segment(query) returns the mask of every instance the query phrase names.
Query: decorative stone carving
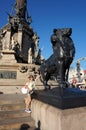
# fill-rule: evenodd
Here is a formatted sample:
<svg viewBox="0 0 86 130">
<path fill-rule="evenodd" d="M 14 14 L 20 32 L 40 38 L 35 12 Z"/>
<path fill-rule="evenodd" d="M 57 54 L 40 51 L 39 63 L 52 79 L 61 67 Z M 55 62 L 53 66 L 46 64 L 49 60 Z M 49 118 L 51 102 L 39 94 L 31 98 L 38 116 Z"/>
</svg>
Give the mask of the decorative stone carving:
<svg viewBox="0 0 86 130">
<path fill-rule="evenodd" d="M 20 72 L 23 73 L 27 72 L 28 68 L 27 66 L 20 66 L 19 69 Z"/>
</svg>

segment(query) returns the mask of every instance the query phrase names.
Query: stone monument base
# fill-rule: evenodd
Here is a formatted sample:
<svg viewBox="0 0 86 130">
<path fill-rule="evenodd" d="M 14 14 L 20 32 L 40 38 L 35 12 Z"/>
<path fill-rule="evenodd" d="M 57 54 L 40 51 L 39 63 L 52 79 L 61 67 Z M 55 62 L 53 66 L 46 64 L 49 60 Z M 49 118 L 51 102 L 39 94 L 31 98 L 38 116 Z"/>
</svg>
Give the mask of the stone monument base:
<svg viewBox="0 0 86 130">
<path fill-rule="evenodd" d="M 57 108 L 50 105 L 37 100 L 33 99 L 31 104 L 31 108 L 32 112 L 31 115 L 35 121 L 35 125 L 38 126 L 40 126 L 38 127 L 42 130 L 86 130 L 86 107 L 82 107 L 69 109 L 62 110 Z"/>
<path fill-rule="evenodd" d="M 7 63 L 5 64 L 10 63 L 16 63 L 17 62 L 15 58 L 15 54 L 14 56 L 15 52 L 12 50 L 5 50 L 1 51 L 1 54 L 0 63 Z"/>
</svg>

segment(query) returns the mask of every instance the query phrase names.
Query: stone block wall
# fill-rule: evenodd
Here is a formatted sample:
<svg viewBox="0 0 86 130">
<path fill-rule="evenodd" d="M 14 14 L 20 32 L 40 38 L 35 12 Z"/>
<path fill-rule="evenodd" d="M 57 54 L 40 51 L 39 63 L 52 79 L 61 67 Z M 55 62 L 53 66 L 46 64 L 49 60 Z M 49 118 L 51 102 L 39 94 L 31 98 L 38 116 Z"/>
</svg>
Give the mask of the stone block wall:
<svg viewBox="0 0 86 130">
<path fill-rule="evenodd" d="M 37 100 L 33 99 L 31 105 L 32 112 L 31 116 L 33 117 L 35 121 L 35 125 L 37 126 L 39 121 L 40 123 L 40 129 L 43 130 L 86 130 L 86 107 L 75 108 L 71 109 L 62 110 L 49 105 L 50 104 L 46 104 Z"/>
</svg>

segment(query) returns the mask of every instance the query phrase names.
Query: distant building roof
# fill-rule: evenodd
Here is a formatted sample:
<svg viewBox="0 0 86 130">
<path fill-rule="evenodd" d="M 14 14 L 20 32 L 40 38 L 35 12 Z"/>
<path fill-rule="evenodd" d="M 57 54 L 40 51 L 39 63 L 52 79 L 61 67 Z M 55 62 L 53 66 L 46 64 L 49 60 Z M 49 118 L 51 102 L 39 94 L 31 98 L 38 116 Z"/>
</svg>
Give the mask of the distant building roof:
<svg viewBox="0 0 86 130">
<path fill-rule="evenodd" d="M 86 70 L 84 70 L 84 74 L 86 74 Z"/>
</svg>

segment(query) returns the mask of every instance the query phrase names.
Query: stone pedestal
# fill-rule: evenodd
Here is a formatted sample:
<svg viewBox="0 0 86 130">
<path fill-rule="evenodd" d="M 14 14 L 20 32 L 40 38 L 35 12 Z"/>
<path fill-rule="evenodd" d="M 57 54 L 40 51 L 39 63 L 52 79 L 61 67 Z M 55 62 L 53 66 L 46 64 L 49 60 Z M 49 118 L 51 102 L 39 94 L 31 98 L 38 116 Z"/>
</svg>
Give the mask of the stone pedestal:
<svg viewBox="0 0 86 130">
<path fill-rule="evenodd" d="M 15 58 L 15 54 L 14 56 L 15 52 L 12 50 L 4 50 L 0 52 L 2 53 L 1 54 L 0 63 L 16 63 L 17 62 Z"/>
<path fill-rule="evenodd" d="M 32 112 L 31 115 L 35 121 L 35 125 L 38 126 L 39 124 L 40 129 L 43 130 L 86 130 L 86 107 L 82 107 L 69 109 L 62 110 L 57 108 L 50 105 L 37 100 L 33 99 L 31 104 L 31 108 Z"/>
<path fill-rule="evenodd" d="M 83 91 L 78 88 L 67 88 L 55 87 L 57 88 L 52 88 L 54 89 L 43 91 L 45 90 L 37 90 L 37 96 L 34 95 L 33 97 L 36 99 L 45 103 L 61 109 L 66 109 L 79 107 L 86 106 L 86 92 L 85 90 Z"/>
<path fill-rule="evenodd" d="M 33 99 L 31 105 L 32 112 L 32 116 L 34 119 L 36 123 L 35 125 L 37 126 L 38 122 L 40 122 L 40 129 L 43 130 L 85 130 L 86 128 L 86 90 L 82 91 L 77 88 L 61 88 L 57 87 L 50 90 L 44 91 L 45 90 L 40 90 L 34 91 L 37 93 L 33 95 Z"/>
</svg>

